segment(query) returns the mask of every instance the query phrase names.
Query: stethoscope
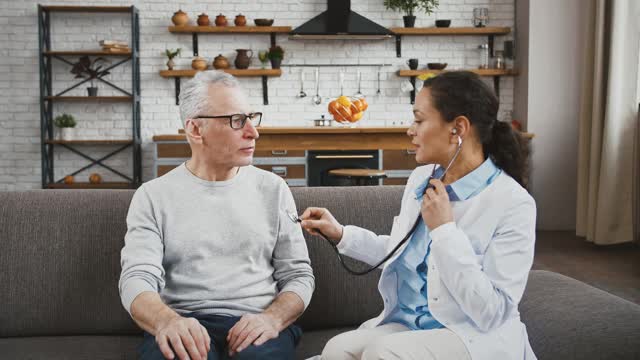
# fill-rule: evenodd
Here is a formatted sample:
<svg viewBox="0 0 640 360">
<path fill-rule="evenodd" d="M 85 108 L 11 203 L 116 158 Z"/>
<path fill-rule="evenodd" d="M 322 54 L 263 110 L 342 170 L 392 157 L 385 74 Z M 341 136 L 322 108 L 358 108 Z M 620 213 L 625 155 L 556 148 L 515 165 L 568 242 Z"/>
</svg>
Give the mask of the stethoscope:
<svg viewBox="0 0 640 360">
<path fill-rule="evenodd" d="M 350 268 L 344 261 L 342 256 L 334 243 L 327 238 L 320 230 L 315 229 L 319 234 L 323 238 L 329 243 L 337 255 L 342 266 L 350 273 L 358 276 L 365 275 L 373 271 L 392 257 L 413 234 L 420 223 L 422 215 L 419 214 L 411 228 L 401 241 L 396 245 L 394 249 L 377 264 L 363 271 L 357 271 Z M 437 180 L 442 180 L 451 166 L 458 156 L 460 152 L 462 144 L 462 140 L 460 136 L 458 136 L 458 143 L 456 152 L 449 162 L 443 173 Z M 291 212 L 287 214 L 294 223 L 301 223 L 302 221 L 295 212 Z M 429 178 L 429 181 L 434 178 L 436 168 L 435 165 Z M 425 190 L 429 188 L 435 188 L 432 184 L 429 183 Z M 451 133 L 456 134 L 456 130 L 455 127 Z"/>
</svg>

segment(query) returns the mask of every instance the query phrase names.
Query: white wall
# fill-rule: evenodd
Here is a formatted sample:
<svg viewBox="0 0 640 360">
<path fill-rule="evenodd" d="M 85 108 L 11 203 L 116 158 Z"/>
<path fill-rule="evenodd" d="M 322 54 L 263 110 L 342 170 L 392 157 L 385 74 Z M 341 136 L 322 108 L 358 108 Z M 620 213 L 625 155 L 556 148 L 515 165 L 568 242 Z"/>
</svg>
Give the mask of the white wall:
<svg viewBox="0 0 640 360">
<path fill-rule="evenodd" d="M 141 20 L 141 62 L 143 161 L 143 179 L 148 180 L 152 173 L 152 135 L 174 133 L 181 127 L 175 102 L 173 81 L 159 76 L 158 71 L 165 68 L 166 59 L 161 53 L 167 48 L 183 47 L 184 53 L 177 62 L 179 68 L 190 67 L 191 36 L 170 34 L 167 30 L 171 17 L 180 4 L 193 20 L 204 11 L 212 17 L 221 12 L 231 18 L 241 12 L 248 17 L 250 23 L 257 17 L 273 17 L 276 25 L 299 25 L 326 9 L 326 0 L 267 0 L 258 2 L 245 0 L 226 1 L 214 0 L 175 3 L 156 0 L 120 1 L 45 1 L 49 5 L 59 4 L 134 5 L 139 8 Z M 18 1 L 0 0 L 0 161 L 0 190 L 40 188 L 40 140 L 37 1 Z M 403 58 L 396 58 L 394 39 L 378 42 L 336 41 L 291 41 L 279 34 L 276 41 L 286 49 L 285 63 L 390 63 L 394 66 L 383 69 L 382 84 L 383 96 L 375 97 L 376 73 L 370 68 L 363 68 L 363 92 L 368 96 L 370 107 L 362 122 L 362 126 L 395 125 L 407 124 L 412 118 L 408 95 L 399 93 L 400 79 L 394 73 L 403 67 L 408 58 L 418 57 L 422 67 L 428 62 L 448 62 L 450 68 L 472 68 L 478 64 L 477 45 L 487 40 L 482 37 L 404 37 L 403 42 Z M 284 68 L 283 76 L 269 81 L 270 105 L 263 107 L 260 78 L 240 80 L 248 91 L 252 105 L 266 113 L 265 125 L 301 126 L 325 113 L 326 102 L 321 106 L 311 105 L 311 96 L 301 100 L 295 97 L 299 90 L 299 68 Z M 99 39 L 116 37 L 127 40 L 130 24 L 128 18 L 115 15 L 83 16 L 76 14 L 54 14 L 52 26 L 54 49 L 79 49 L 95 47 Z M 129 136 L 130 110 L 126 104 L 87 104 L 55 104 L 54 115 L 64 112 L 72 113 L 79 121 L 78 127 L 82 138 L 120 138 Z M 452 26 L 470 26 L 473 8 L 484 6 L 490 9 L 491 25 L 512 27 L 514 20 L 514 0 L 441 0 L 438 12 L 431 15 L 418 14 L 416 26 L 433 26 L 435 18 L 452 18 Z M 269 44 L 268 35 L 202 35 L 200 39 L 200 54 L 210 62 L 221 52 L 233 61 L 236 48 L 265 49 Z M 384 8 L 382 0 L 352 0 L 352 9 L 384 26 L 402 26 L 402 14 L 388 11 Z M 84 160 L 64 150 L 56 151 L 56 179 L 86 164 Z M 335 97 L 338 93 L 338 67 L 321 70 L 321 94 Z M 506 78 L 501 81 L 501 117 L 505 118 L 513 103 L 513 79 Z M 55 60 L 54 89 L 61 90 L 73 81 L 68 66 Z M 124 154 L 106 163 L 126 173 L 131 174 L 130 159 Z M 111 78 L 126 89 L 131 88 L 127 67 L 114 72 Z M 346 93 L 354 93 L 357 89 L 355 68 L 348 68 Z M 97 167 L 79 175 L 83 179 L 90 172 L 100 172 L 106 181 L 119 179 Z M 306 91 L 312 92 L 313 82 L 312 69 L 307 69 Z M 97 156 L 108 150 L 99 148 L 90 150 Z M 496 48 L 501 49 L 504 37 L 497 37 Z M 109 94 L 111 90 L 100 85 L 101 95 Z M 84 86 L 71 95 L 86 94 Z M 254 59 L 252 66 L 259 67 L 259 61 Z"/>
<path fill-rule="evenodd" d="M 538 210 L 538 228 L 548 230 L 575 229 L 576 205 L 578 122 L 581 89 L 580 85 L 585 69 L 584 59 L 580 56 L 586 33 L 584 29 L 587 19 L 586 0 L 543 0 L 523 1 L 519 0 L 518 6 L 525 3 L 529 4 L 528 29 L 518 28 L 518 31 L 528 31 L 529 38 L 527 72 L 527 96 L 528 104 L 526 109 L 527 129 L 537 135 L 533 141 L 532 170 L 531 191 L 537 202 Z"/>
</svg>

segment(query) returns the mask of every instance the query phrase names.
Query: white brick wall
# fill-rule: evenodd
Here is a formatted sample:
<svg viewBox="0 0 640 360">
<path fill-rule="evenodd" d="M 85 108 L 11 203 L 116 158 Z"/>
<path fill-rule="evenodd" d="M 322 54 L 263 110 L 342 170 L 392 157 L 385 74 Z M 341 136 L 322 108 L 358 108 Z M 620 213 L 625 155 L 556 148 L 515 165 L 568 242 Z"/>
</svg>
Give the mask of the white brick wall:
<svg viewBox="0 0 640 360">
<path fill-rule="evenodd" d="M 0 191 L 39 188 L 41 179 L 37 2 L 0 0 L 0 162 Z M 376 96 L 377 76 L 375 68 L 367 67 L 360 68 L 363 74 L 362 90 L 371 105 L 362 121 L 361 126 L 408 125 L 412 118 L 408 94 L 401 94 L 399 89 L 402 79 L 396 76 L 397 69 L 406 69 L 406 59 L 419 57 L 421 68 L 429 62 L 448 62 L 450 68 L 474 68 L 478 62 L 477 45 L 486 41 L 486 37 L 402 37 L 402 58 L 396 58 L 394 39 L 372 42 L 352 41 L 290 41 L 286 35 L 277 35 L 277 41 L 286 51 L 284 64 L 327 63 L 386 63 L 394 65 L 382 69 L 381 81 L 382 95 Z M 157 72 L 165 68 L 166 59 L 162 53 L 167 48 L 181 47 L 184 53 L 177 60 L 178 68 L 189 68 L 192 54 L 190 35 L 178 35 L 167 32 L 171 17 L 180 5 L 157 0 L 133 1 L 140 13 L 141 79 L 141 123 L 143 142 L 143 180 L 151 179 L 153 150 L 151 139 L 154 134 L 176 133 L 181 126 L 175 101 L 173 80 L 161 78 Z M 312 119 L 326 113 L 326 99 L 320 107 L 311 104 L 314 87 L 313 68 L 303 68 L 306 74 L 305 89 L 309 97 L 302 99 L 295 97 L 299 90 L 299 68 L 284 67 L 282 77 L 269 79 L 269 106 L 262 105 L 261 79 L 257 78 L 240 78 L 249 95 L 252 105 L 265 113 L 264 125 L 298 126 L 310 124 Z M 232 21 L 236 14 L 243 13 L 251 24 L 254 18 L 275 18 L 275 25 L 298 26 L 326 9 L 326 0 L 290 0 L 251 2 L 247 0 L 204 0 L 196 2 L 183 2 L 181 6 L 193 21 L 204 11 L 213 20 L 218 13 L 223 13 Z M 130 20 L 125 14 L 92 14 L 54 13 L 52 20 L 52 47 L 56 50 L 96 48 L 98 40 L 105 38 L 129 40 Z M 65 112 L 73 114 L 78 121 L 78 137 L 95 139 L 108 138 L 122 138 L 130 136 L 130 108 L 128 104 L 96 103 L 65 103 L 54 105 L 54 116 Z M 439 10 L 430 16 L 417 14 L 416 26 L 433 26 L 435 18 L 451 18 L 453 26 L 470 26 L 473 7 L 489 7 L 491 26 L 514 26 L 514 0 L 441 0 Z M 201 35 L 199 41 L 199 53 L 211 63 L 214 57 L 221 53 L 233 62 L 236 48 L 249 48 L 255 51 L 252 67 L 260 67 L 256 52 L 269 46 L 269 35 Z M 402 14 L 385 10 L 382 0 L 352 0 L 352 9 L 384 26 L 402 26 Z M 56 179 L 87 164 L 85 160 L 61 148 L 55 148 Z M 339 95 L 338 76 L 339 68 L 321 68 L 320 94 L 327 98 Z M 60 91 L 75 82 L 69 66 L 54 59 L 54 90 Z M 500 118 L 505 120 L 513 105 L 513 78 L 502 78 Z M 131 90 L 130 65 L 114 69 L 108 80 L 127 90 Z M 105 163 L 127 174 L 131 174 L 130 151 L 126 151 Z M 131 2 L 83 1 L 48 1 L 46 5 L 131 5 Z M 356 75 L 358 68 L 348 67 L 344 93 L 351 94 L 357 91 Z M 81 182 L 90 172 L 100 172 L 105 180 L 120 181 L 118 177 L 103 169 L 95 167 L 78 175 Z M 97 158 L 116 148 L 85 149 Z M 98 84 L 100 95 L 119 95 L 104 84 Z M 86 95 L 84 85 L 66 95 Z M 502 42 L 509 37 L 496 37 L 496 49 L 502 48 Z"/>
</svg>

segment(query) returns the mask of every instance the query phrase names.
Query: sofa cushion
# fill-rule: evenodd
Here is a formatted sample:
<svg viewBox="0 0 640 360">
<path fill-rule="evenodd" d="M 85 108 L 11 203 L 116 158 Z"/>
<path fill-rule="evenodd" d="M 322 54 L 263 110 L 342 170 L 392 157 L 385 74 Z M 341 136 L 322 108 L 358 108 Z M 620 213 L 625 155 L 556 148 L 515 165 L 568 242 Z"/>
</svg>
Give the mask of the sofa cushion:
<svg viewBox="0 0 640 360">
<path fill-rule="evenodd" d="M 2 359 L 29 359 L 36 360 L 40 359 L 55 360 L 83 359 L 102 360 L 132 360 L 137 359 L 137 346 L 142 343 L 142 336 L 88 336 L 55 336 L 8 338 L 0 338 L 0 352 Z"/>
<path fill-rule="evenodd" d="M 126 229 L 125 219 L 133 191 L 97 190 L 37 190 L 22 192 L 0 192 L 0 263 L 4 269 L 0 273 L 0 337 L 9 336 L 65 335 L 86 334 L 139 334 L 140 332 L 120 303 L 117 284 L 120 273 L 120 254 Z"/>
<path fill-rule="evenodd" d="M 539 270 L 530 272 L 529 281 L 523 299 L 520 304 L 521 317 L 527 328 L 531 345 L 539 359 L 640 359 L 640 306 L 574 279 L 552 272 Z"/>
</svg>

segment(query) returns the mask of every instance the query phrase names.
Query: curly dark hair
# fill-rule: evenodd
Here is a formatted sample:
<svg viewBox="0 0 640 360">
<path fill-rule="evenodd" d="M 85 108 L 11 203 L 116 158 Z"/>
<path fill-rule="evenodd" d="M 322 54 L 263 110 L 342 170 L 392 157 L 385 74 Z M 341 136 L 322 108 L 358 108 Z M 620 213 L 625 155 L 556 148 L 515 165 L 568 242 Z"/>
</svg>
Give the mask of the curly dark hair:
<svg viewBox="0 0 640 360">
<path fill-rule="evenodd" d="M 485 156 L 490 156 L 494 163 L 524 187 L 527 176 L 528 143 L 520 134 L 512 129 L 509 123 L 496 120 L 500 102 L 491 88 L 474 73 L 467 71 L 452 71 L 427 79 L 424 83 L 424 87 L 430 89 L 432 100 L 435 107 L 447 122 L 452 122 L 458 115 L 467 117 L 475 129 L 483 148 Z"/>
</svg>

